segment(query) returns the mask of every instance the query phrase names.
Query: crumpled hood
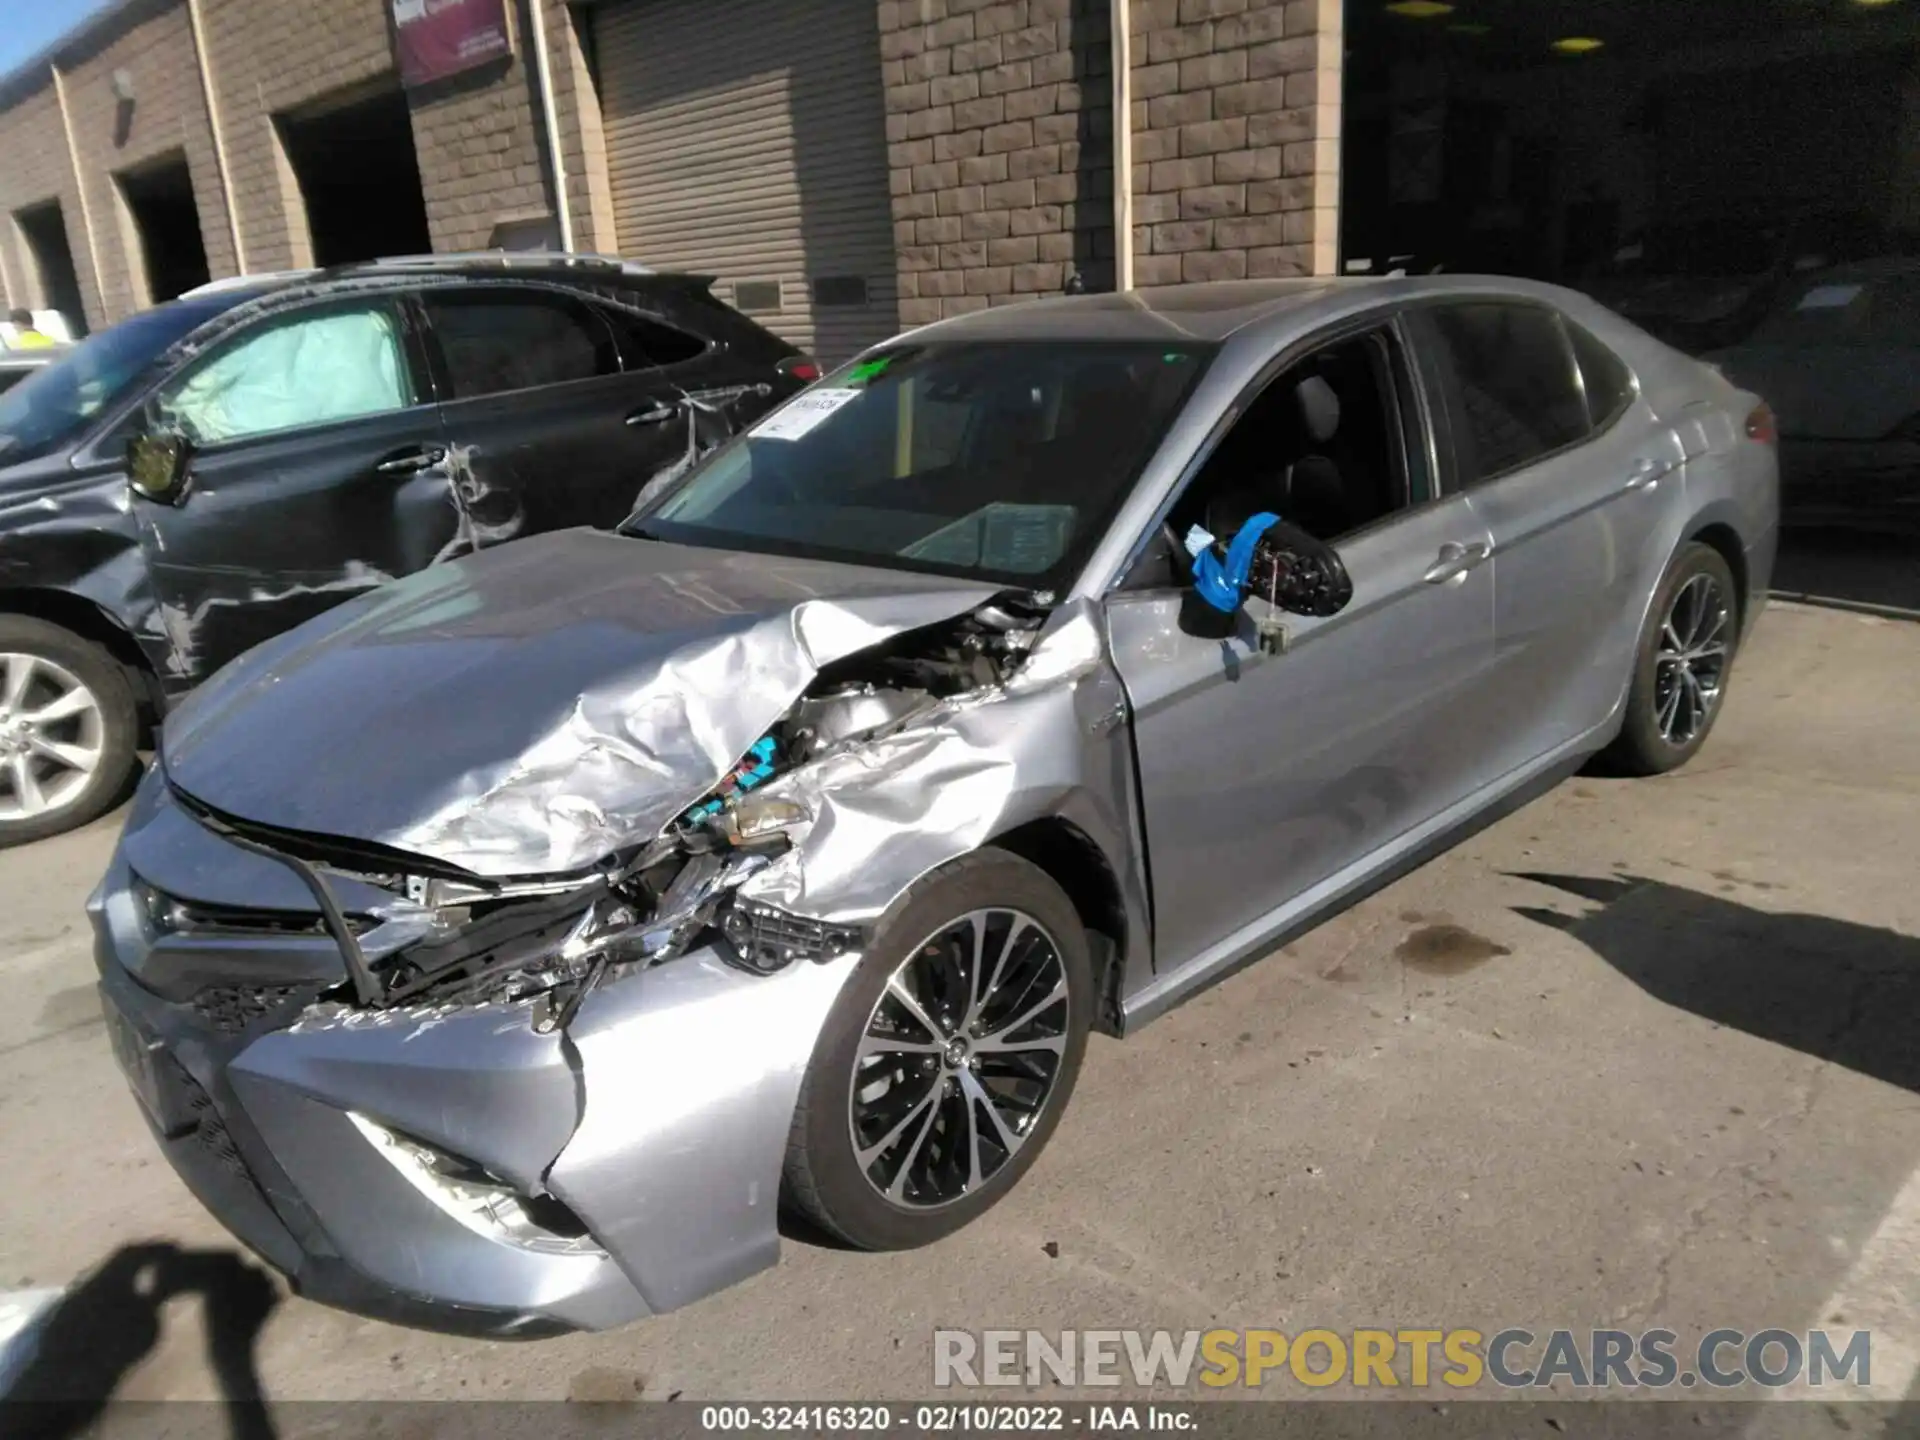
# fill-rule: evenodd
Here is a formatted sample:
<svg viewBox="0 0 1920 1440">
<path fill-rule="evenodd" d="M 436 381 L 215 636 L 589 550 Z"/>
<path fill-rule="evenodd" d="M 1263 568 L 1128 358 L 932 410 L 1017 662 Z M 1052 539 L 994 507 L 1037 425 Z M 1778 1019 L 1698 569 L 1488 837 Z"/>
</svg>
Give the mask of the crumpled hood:
<svg viewBox="0 0 1920 1440">
<path fill-rule="evenodd" d="M 253 650 L 218 673 L 168 719 L 162 749 L 171 782 L 218 812 L 278 828 L 389 846 L 493 878 L 580 870 L 619 847 L 648 839 L 713 786 L 800 695 L 821 667 L 898 633 L 958 616 L 993 595 L 993 587 L 896 571 L 668 545 L 580 529 L 532 538 L 428 569 L 345 604 Z"/>
</svg>

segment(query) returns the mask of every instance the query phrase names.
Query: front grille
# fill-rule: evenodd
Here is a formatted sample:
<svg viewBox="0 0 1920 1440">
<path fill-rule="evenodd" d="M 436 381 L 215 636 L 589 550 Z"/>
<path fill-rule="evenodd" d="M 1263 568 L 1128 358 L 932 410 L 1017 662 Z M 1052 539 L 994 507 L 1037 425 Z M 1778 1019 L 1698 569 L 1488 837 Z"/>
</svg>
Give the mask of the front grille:
<svg viewBox="0 0 1920 1440">
<path fill-rule="evenodd" d="M 245 1030 L 249 1025 L 309 992 L 312 986 L 284 985 L 235 985 L 207 987 L 196 993 L 191 1002 L 194 1012 L 215 1030 L 229 1034 Z"/>
<path fill-rule="evenodd" d="M 172 1082 L 176 1086 L 194 1125 L 191 1137 L 208 1155 L 234 1178 L 252 1185 L 252 1177 L 235 1141 L 224 1123 L 212 1098 L 177 1060 L 168 1055 L 165 1063 L 171 1067 Z"/>
</svg>

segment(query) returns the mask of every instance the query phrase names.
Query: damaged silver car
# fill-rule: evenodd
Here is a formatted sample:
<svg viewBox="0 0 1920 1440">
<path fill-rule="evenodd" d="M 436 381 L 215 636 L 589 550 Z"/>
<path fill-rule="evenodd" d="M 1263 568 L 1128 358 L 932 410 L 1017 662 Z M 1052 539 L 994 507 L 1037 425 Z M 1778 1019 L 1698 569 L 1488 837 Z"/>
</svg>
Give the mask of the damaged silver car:
<svg viewBox="0 0 1920 1440">
<path fill-rule="evenodd" d="M 502 1335 L 612 1326 L 693 1301 L 775 1262 L 783 1204 L 859 1248 L 918 1246 L 975 1219 L 1020 1180 L 1061 1120 L 1092 1029 L 1121 1036 L 1600 752 L 1641 773 L 1680 765 L 1706 740 L 1772 565 L 1777 485 L 1769 419 L 1760 402 L 1580 297 L 1544 286 L 1450 278 L 1233 285 L 1051 300 L 945 321 L 879 348 L 806 390 L 651 496 L 618 532 L 562 531 L 420 571 L 268 641 L 220 673 L 174 713 L 92 910 L 109 1033 L 169 1161 L 230 1229 L 315 1299 L 430 1326 Z"/>
</svg>

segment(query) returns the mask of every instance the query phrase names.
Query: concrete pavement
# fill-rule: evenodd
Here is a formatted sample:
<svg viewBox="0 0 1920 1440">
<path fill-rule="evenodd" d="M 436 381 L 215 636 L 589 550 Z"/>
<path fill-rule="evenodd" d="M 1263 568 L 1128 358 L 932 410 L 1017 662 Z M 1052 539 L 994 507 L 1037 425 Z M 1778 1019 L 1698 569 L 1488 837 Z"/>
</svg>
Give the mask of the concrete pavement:
<svg viewBox="0 0 1920 1440">
<path fill-rule="evenodd" d="M 1579 778 L 1123 1043 L 1096 1037 L 1065 1123 L 1023 1186 L 982 1222 L 927 1251 L 870 1257 L 790 1242 L 778 1268 L 691 1309 L 615 1333 L 505 1346 L 406 1332 L 288 1299 L 273 1310 L 255 1347 L 265 1394 L 290 1398 L 926 1397 L 934 1329 L 1260 1326 L 1550 1328 L 1874 1327 L 1876 1393 L 1907 1390 L 1920 1357 L 1920 1038 L 1920 884 L 1920 624 L 1776 603 L 1739 665 L 1721 726 L 1691 769 L 1653 782 Z M 117 822 L 0 856 L 0 967 L 14 1000 L 0 1010 L 0 1147 L 11 1173 L 0 1236 L 0 1289 L 67 1284 L 127 1245 L 152 1240 L 224 1250 L 231 1244 L 159 1159 L 114 1068 L 96 1010 L 81 902 L 103 865 Z M 217 1397 L 203 1336 L 207 1305 L 189 1294 L 162 1305 L 152 1350 L 131 1345 L 122 1397 Z"/>
</svg>

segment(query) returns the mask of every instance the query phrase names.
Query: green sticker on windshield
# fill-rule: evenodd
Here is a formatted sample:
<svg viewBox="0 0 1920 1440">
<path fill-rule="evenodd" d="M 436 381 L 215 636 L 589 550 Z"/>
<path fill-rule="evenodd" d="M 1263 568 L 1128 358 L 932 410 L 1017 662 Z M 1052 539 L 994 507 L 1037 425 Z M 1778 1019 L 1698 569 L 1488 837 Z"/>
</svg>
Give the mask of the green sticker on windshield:
<svg viewBox="0 0 1920 1440">
<path fill-rule="evenodd" d="M 848 374 L 846 383 L 863 383 L 882 374 L 892 364 L 892 357 L 882 357 L 853 368 Z"/>
</svg>

